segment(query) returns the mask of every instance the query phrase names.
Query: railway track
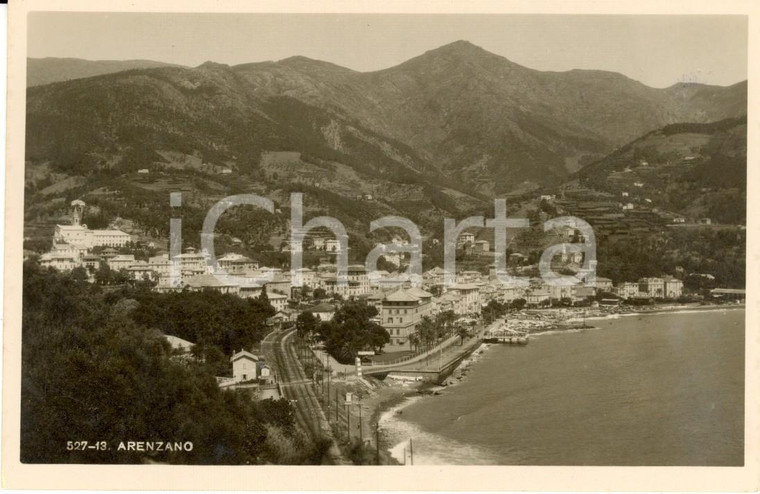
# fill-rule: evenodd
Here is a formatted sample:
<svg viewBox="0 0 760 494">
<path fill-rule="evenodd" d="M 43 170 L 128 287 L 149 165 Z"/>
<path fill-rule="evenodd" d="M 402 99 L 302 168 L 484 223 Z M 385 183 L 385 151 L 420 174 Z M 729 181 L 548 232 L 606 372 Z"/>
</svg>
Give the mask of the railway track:
<svg viewBox="0 0 760 494">
<path fill-rule="evenodd" d="M 341 464 L 345 463 L 334 440 L 332 431 L 315 394 L 311 387 L 311 381 L 306 375 L 297 357 L 295 349 L 289 342 L 296 330 L 284 331 L 272 332 L 263 339 L 261 347 L 267 362 L 274 367 L 281 392 L 285 398 L 293 404 L 297 426 L 314 440 L 324 437 L 329 438 L 333 443 L 328 454 L 330 463 Z"/>
</svg>

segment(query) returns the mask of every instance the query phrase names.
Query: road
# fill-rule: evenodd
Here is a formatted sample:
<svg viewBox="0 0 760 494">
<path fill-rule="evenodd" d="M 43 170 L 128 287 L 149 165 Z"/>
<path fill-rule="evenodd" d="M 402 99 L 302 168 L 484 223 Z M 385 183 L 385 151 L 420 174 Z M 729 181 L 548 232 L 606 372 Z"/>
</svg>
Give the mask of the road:
<svg viewBox="0 0 760 494">
<path fill-rule="evenodd" d="M 322 410 L 312 387 L 311 381 L 305 374 L 297 358 L 295 349 L 290 341 L 296 330 L 287 331 L 273 331 L 264 338 L 261 343 L 262 352 L 268 364 L 274 368 L 281 391 L 284 397 L 293 403 L 294 407 L 297 426 L 315 440 L 321 437 L 327 437 L 333 443 L 328 454 L 328 461 L 334 464 L 346 464 L 334 440 L 331 429 Z"/>
</svg>

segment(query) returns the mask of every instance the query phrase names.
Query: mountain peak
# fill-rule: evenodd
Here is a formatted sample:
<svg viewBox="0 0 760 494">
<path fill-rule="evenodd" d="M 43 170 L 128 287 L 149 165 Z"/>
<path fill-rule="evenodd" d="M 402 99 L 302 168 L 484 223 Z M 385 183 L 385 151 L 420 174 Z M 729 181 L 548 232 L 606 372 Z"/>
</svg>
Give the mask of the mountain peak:
<svg viewBox="0 0 760 494">
<path fill-rule="evenodd" d="M 469 63 L 483 64 L 500 63 L 506 64 L 511 66 L 516 65 L 504 57 L 488 51 L 483 48 L 465 40 L 458 40 L 428 51 L 399 65 L 398 67 L 411 67 L 420 65 L 427 66 L 430 64 L 437 66 L 446 66 L 452 63 L 456 64 Z"/>
<path fill-rule="evenodd" d="M 207 61 L 195 68 L 202 69 L 228 69 L 230 65 L 215 62 L 211 61 Z"/>
<path fill-rule="evenodd" d="M 465 40 L 458 40 L 429 51 L 426 53 L 440 53 L 464 55 L 469 56 L 485 54 L 488 55 L 494 55 L 483 48 Z"/>
</svg>

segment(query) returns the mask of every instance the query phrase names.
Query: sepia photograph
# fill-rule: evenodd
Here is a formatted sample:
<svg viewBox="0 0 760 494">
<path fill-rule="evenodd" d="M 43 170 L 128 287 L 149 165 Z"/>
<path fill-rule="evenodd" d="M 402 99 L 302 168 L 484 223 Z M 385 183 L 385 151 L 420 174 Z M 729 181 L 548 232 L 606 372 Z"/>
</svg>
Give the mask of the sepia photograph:
<svg viewBox="0 0 760 494">
<path fill-rule="evenodd" d="M 4 424 L 16 436 L 13 459 L 22 466 L 135 465 L 139 472 L 173 466 L 321 466 L 316 473 L 353 465 L 346 475 L 391 477 L 403 467 L 729 467 L 732 473 L 757 471 L 757 410 L 747 393 L 758 366 L 747 354 L 759 337 L 747 314 L 758 309 L 748 263 L 749 140 L 750 15 L 674 14 L 471 12 L 238 12 L 37 9 L 26 1 L 24 29 L 15 33 L 9 99 L 18 119 L 9 121 L 9 142 L 8 207 L 18 210 L 18 231 L 6 230 L 6 256 L 6 308 L 19 314 L 5 323 L 5 341 L 18 341 L 17 374 L 5 373 L 5 386 L 17 388 L 17 402 L 5 401 Z M 343 488 L 380 489 L 382 485 L 347 482 Z"/>
</svg>

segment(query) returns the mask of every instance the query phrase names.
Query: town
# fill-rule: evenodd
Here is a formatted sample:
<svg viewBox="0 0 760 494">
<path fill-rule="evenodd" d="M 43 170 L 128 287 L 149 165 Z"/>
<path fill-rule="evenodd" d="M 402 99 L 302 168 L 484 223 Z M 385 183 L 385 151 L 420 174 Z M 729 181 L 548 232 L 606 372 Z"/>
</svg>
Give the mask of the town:
<svg viewBox="0 0 760 494">
<path fill-rule="evenodd" d="M 657 301 L 684 301 L 684 281 L 669 275 L 617 282 L 603 277 L 595 277 L 593 283 L 562 286 L 548 284 L 540 277 L 534 276 L 522 287 L 502 284 L 494 267 L 487 272 L 462 270 L 455 273 L 455 284 L 446 284 L 446 271 L 438 266 L 423 273 L 419 286 L 398 283 L 397 274 L 381 270 L 368 273 L 364 265 L 351 263 L 346 270 L 347 283 L 341 283 L 336 264 L 326 255 L 315 269 L 304 267 L 295 272 L 264 266 L 242 254 L 228 253 L 217 259 L 217 266 L 230 275 L 222 281 L 216 277 L 207 252 L 190 247 L 171 260 L 166 252 L 142 260 L 127 252 L 135 243 L 133 236 L 116 229 L 90 230 L 83 222 L 86 205 L 81 199 L 71 202 L 71 223 L 56 226 L 51 250 L 37 258 L 39 265 L 67 273 L 81 267 L 90 282 L 99 283 L 109 276 L 116 277 L 126 283 L 147 282 L 156 292 L 188 291 L 213 291 L 245 298 L 259 297 L 264 289 L 275 312 L 269 324 L 292 326 L 301 312 L 311 312 L 322 321 L 331 320 L 336 306 L 347 300 L 364 301 L 378 311 L 371 321 L 384 327 L 391 339 L 381 350 L 387 354 L 412 351 L 417 328 L 424 318 L 450 311 L 462 320 L 478 320 L 489 303 L 523 309 L 598 307 L 618 307 L 624 304 L 640 306 Z M 457 239 L 457 248 L 489 252 L 488 241 L 476 239 L 476 235 L 465 230 Z M 327 234 L 316 234 L 309 248 L 335 255 L 339 249 L 339 243 Z M 524 266 L 526 255 L 512 251 L 508 260 L 515 273 L 528 272 L 531 266 Z M 583 253 L 562 251 L 557 262 L 578 266 L 583 266 Z M 715 297 L 740 297 L 742 291 L 716 288 L 712 293 Z M 402 266 L 403 254 L 388 252 L 385 265 Z M 172 263 L 178 264 L 181 276 L 179 285 L 171 283 Z M 562 234 L 568 240 L 578 233 L 567 227 Z M 260 284 L 248 282 L 252 278 L 262 278 L 266 275 L 271 279 Z M 394 238 L 394 245 L 405 246 L 409 241 Z M 293 277 L 298 274 L 301 285 L 296 287 Z M 30 251 L 24 257 L 34 257 Z"/>
</svg>

